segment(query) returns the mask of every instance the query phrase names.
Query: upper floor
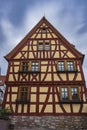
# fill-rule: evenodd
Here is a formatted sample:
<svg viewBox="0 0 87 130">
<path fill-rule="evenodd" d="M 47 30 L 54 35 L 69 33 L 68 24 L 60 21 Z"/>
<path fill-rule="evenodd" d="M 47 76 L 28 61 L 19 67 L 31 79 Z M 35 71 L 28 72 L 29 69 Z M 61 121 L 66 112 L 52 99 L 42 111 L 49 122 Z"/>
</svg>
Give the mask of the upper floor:
<svg viewBox="0 0 87 130">
<path fill-rule="evenodd" d="M 83 58 L 84 60 L 84 55 L 79 52 L 79 51 L 75 49 L 75 46 L 69 43 L 53 26 L 47 21 L 45 17 L 43 17 L 40 21 L 25 37 L 9 54 L 4 57 L 9 61 L 7 76 L 6 81 L 13 82 L 33 82 L 31 81 L 38 82 L 48 82 L 53 81 L 57 82 L 66 81 L 80 81 L 84 82 L 84 76 L 82 68 Z"/>
</svg>

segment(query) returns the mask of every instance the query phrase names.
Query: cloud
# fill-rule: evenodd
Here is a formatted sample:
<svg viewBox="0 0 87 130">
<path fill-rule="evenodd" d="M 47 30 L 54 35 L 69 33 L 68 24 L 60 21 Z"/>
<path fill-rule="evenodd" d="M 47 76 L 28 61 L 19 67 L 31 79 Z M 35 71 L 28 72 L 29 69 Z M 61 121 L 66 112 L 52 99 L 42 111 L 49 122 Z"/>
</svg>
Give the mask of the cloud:
<svg viewBox="0 0 87 130">
<path fill-rule="evenodd" d="M 0 24 L 3 34 L 4 41 L 1 42 L 1 47 L 3 48 L 0 48 L 0 61 L 1 59 L 0 65 L 2 69 L 2 74 L 5 74 L 7 70 L 7 63 L 4 58 L 4 56 L 10 52 L 22 38 L 22 35 L 17 27 L 17 30 L 16 27 L 12 25 L 12 24 L 8 19 L 4 18 L 1 22 Z"/>
<path fill-rule="evenodd" d="M 30 29 L 34 26 L 35 26 L 38 21 L 44 16 L 48 19 L 51 19 L 51 21 L 55 21 L 56 18 L 55 15 L 56 17 L 61 7 L 59 6 L 61 5 L 56 4 L 54 0 L 54 2 L 50 1 L 50 2 L 43 3 L 42 2 L 43 6 L 41 6 L 41 3 L 37 2 L 38 3 L 34 5 L 31 9 L 31 11 L 28 7 L 27 9 L 24 17 L 23 25 L 25 26 L 26 30 Z"/>
</svg>

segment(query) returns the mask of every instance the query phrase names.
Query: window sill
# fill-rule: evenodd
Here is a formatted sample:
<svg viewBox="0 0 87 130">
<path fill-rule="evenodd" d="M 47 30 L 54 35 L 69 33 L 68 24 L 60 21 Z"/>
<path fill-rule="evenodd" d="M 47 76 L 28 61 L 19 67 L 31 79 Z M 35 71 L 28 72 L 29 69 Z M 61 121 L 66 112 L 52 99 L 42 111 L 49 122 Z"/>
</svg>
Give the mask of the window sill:
<svg viewBox="0 0 87 130">
<path fill-rule="evenodd" d="M 21 70 L 17 72 L 22 73 L 27 73 L 25 74 L 29 73 L 29 71 L 25 71 Z"/>
<path fill-rule="evenodd" d="M 40 73 L 40 71 L 29 71 L 29 73 L 32 73 L 30 74 L 35 73 Z"/>
<path fill-rule="evenodd" d="M 45 50 L 47 49 L 44 50 L 44 49 L 40 50 L 37 50 L 41 52 L 42 51 L 50 51 L 50 49 Z"/>
<path fill-rule="evenodd" d="M 27 104 L 31 102 L 28 100 L 23 101 L 25 100 L 18 100 L 17 98 L 16 103 L 19 104 Z"/>
<path fill-rule="evenodd" d="M 79 104 L 84 102 L 81 100 L 70 100 L 72 101 L 68 100 L 64 100 L 60 101 L 60 104 Z"/>
<path fill-rule="evenodd" d="M 27 74 L 32 73 L 40 73 L 40 71 L 19 71 L 19 73 L 23 73 Z"/>
<path fill-rule="evenodd" d="M 57 70 L 58 73 L 77 73 L 78 71 L 77 70 L 69 71 L 68 70 L 62 71 Z"/>
</svg>

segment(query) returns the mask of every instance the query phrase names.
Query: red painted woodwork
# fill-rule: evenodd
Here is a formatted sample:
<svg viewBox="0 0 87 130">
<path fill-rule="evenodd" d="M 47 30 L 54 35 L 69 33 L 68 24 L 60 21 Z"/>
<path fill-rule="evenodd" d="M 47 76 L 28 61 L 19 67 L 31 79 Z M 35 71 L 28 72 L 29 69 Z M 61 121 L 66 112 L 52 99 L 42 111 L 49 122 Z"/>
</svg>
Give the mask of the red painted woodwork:
<svg viewBox="0 0 87 130">
<path fill-rule="evenodd" d="M 70 107 L 71 113 L 67 113 L 64 107 L 62 102 L 61 104 L 60 93 L 59 89 L 61 85 L 77 85 L 81 87 L 81 101 L 83 100 L 83 93 L 85 93 L 85 89 L 86 89 L 84 76 L 82 68 L 82 64 L 84 56 L 73 47 L 73 45 L 68 42 L 44 17 L 41 20 L 28 34 L 9 54 L 5 56 L 6 60 L 9 62 L 7 74 L 6 79 L 6 90 L 4 99 L 3 103 L 3 107 L 5 107 L 6 104 L 10 105 L 11 111 L 12 111 L 14 115 L 42 115 L 56 115 L 54 116 L 63 115 L 78 115 L 83 114 L 84 116 L 84 113 L 82 113 L 83 104 L 82 102 L 77 102 L 80 106 L 79 112 L 78 113 L 74 113 L 73 106 L 74 103 L 70 102 Z M 61 73 L 57 72 L 57 64 L 56 64 L 58 60 L 74 60 L 76 64 L 76 66 L 78 65 L 80 69 L 76 72 L 72 72 L 74 75 L 72 80 L 69 80 L 69 75 L 70 73 L 68 71 L 63 73 L 66 75 L 66 81 L 61 77 Z M 16 101 L 12 101 L 12 95 L 13 95 L 17 94 L 17 98 L 18 98 L 19 88 L 22 85 L 27 85 L 29 88 L 30 93 L 29 94 L 29 103 L 27 103 L 27 113 L 24 113 L 24 105 L 26 104 L 21 104 L 22 108 L 20 113 L 18 113 L 18 109 L 19 105 Z M 16 64 L 15 66 L 15 62 L 20 63 L 25 60 L 27 60 L 31 61 L 36 60 L 34 61 L 39 61 L 40 71 L 39 73 L 31 73 L 33 72 L 22 73 L 18 71 L 15 71 L 15 67 L 18 67 L 18 70 L 20 70 L 20 64 Z M 48 40 L 50 44 L 50 48 L 48 51 L 42 50 L 44 51 L 39 51 L 38 49 L 38 45 L 39 41 L 42 40 L 44 44 L 46 40 Z M 52 105 L 53 111 L 52 113 L 48 112 L 45 112 L 45 109 L 48 104 Z M 41 31 L 43 23 L 45 23 L 46 29 L 46 36 L 44 39 L 42 36 L 44 32 Z M 39 98 L 40 98 L 39 94 L 46 94 L 46 98 L 44 102 L 40 102 Z M 62 113 L 56 113 L 56 109 L 55 105 L 56 105 L 59 104 L 61 109 L 64 112 Z M 40 88 L 41 86 L 48 87 L 48 91 L 46 92 L 40 92 Z M 32 105 L 36 105 L 36 111 L 34 112 L 30 112 L 30 107 L 31 103 Z M 33 102 L 30 102 L 31 98 L 31 94 L 36 94 L 36 102 L 32 101 Z M 81 72 L 82 80 L 75 81 L 79 73 L 80 74 Z M 51 74 L 51 81 L 45 81 L 47 77 L 47 74 Z M 18 89 L 18 91 L 16 92 L 12 92 L 12 87 L 17 87 Z M 69 57 L 68 53 L 69 51 L 76 57 L 74 58 Z M 60 81 L 55 81 L 54 74 L 58 74 L 57 75 Z M 9 80 L 9 75 L 12 74 L 14 80 L 12 81 Z M 42 72 L 41 69 L 41 67 L 45 67 L 46 65 L 46 72 Z M 31 89 L 32 87 L 36 87 L 36 92 L 32 92 Z M 61 50 L 62 43 L 67 50 Z M 52 97 L 52 101 L 50 102 L 48 102 L 51 93 Z M 40 113 L 39 111 L 39 105 L 43 105 Z M 18 58 L 14 58 L 19 53 L 22 55 Z M 60 57 L 55 57 L 56 52 L 58 52 L 59 56 Z M 8 93 L 9 95 L 9 101 L 6 101 L 7 97 Z M 42 34 L 40 38 L 37 38 L 38 34 Z M 58 103 L 55 99 L 55 95 L 57 95 Z M 14 105 L 16 104 L 15 110 L 13 110 L 13 105 Z M 25 50 L 22 49 L 26 46 L 28 48 Z M 48 38 L 48 33 L 50 34 L 51 38 Z M 57 38 L 54 38 L 53 33 L 55 34 Z M 32 53 L 33 57 L 32 59 L 30 53 Z M 35 34 L 34 38 L 32 38 L 32 35 Z M 46 64 L 43 64 L 44 61 L 46 61 Z M 49 68 L 51 68 L 51 70 L 49 73 Z M 53 46 L 54 48 L 54 50 L 50 50 L 52 49 Z M 12 71 L 10 71 L 10 68 L 12 68 Z M 55 44 L 52 43 L 53 40 Z M 42 74 L 44 75 L 42 79 Z M 85 100 L 84 104 L 86 104 L 86 102 Z M 37 44 L 34 44 L 35 41 Z M 55 67 L 55 71 L 53 70 Z M 34 49 L 37 48 L 36 50 Z M 9 87 L 9 92 L 8 90 Z M 83 90 L 84 88 L 84 92 Z"/>
</svg>

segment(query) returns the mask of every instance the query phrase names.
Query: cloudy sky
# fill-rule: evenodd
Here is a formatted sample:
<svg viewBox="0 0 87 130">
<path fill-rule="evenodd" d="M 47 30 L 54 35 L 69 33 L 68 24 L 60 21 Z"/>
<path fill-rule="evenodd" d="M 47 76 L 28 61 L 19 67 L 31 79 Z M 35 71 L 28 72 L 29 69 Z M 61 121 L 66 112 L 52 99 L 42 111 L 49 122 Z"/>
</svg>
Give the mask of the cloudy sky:
<svg viewBox="0 0 87 130">
<path fill-rule="evenodd" d="M 0 65 L 2 74 L 6 74 L 7 66 L 7 62 L 4 58 L 4 56 L 10 52 L 18 43 L 36 24 L 44 15 L 52 25 L 58 29 L 64 37 L 71 43 L 74 44 L 77 49 L 84 54 L 85 54 L 85 57 L 83 67 L 85 75 L 85 79 L 87 80 L 87 48 L 87 13 L 87 0 L 0 0 Z"/>
</svg>

